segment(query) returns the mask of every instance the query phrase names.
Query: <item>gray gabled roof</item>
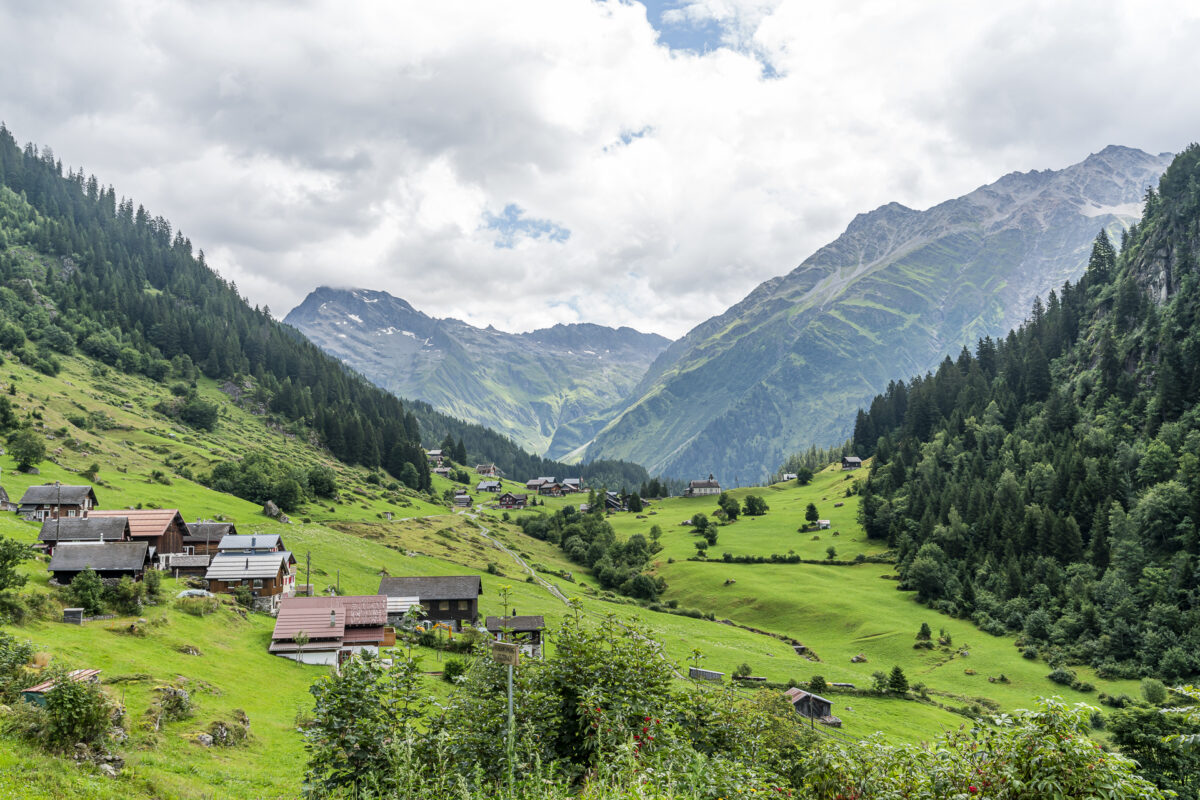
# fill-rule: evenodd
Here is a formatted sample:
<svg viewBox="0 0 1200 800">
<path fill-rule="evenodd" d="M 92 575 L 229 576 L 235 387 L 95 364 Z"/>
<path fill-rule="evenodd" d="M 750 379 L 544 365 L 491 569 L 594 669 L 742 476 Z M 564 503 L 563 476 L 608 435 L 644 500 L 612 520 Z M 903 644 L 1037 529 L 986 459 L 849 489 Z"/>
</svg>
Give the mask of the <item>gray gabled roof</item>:
<svg viewBox="0 0 1200 800">
<path fill-rule="evenodd" d="M 76 486 L 46 484 L 32 486 L 27 489 L 20 502 L 22 506 L 51 505 L 83 505 L 84 501 L 90 498 L 94 506 L 96 499 L 93 489 L 90 485 Z"/>
<path fill-rule="evenodd" d="M 191 544 L 202 542 L 219 542 L 226 536 L 237 535 L 236 528 L 232 522 L 196 522 L 186 524 L 186 532 L 183 538 L 183 542 Z"/>
<path fill-rule="evenodd" d="M 278 534 L 254 534 L 252 535 L 228 535 L 221 539 L 218 548 L 220 552 L 231 551 L 269 551 L 283 547 Z"/>
<path fill-rule="evenodd" d="M 121 517 L 95 518 L 70 517 L 64 517 L 44 521 L 37 539 L 43 543 L 120 541 L 129 537 L 129 519 Z"/>
<path fill-rule="evenodd" d="M 205 574 L 205 579 L 227 581 L 262 578 L 273 578 L 277 576 L 282 565 L 285 567 L 292 554 L 286 551 L 250 554 L 230 553 L 220 553 L 213 557 Z"/>
<path fill-rule="evenodd" d="M 483 590 L 480 576 L 408 576 L 406 577 L 386 577 L 381 580 L 379 594 L 391 596 L 407 597 L 418 596 L 423 603 L 427 600 L 477 599 Z"/>
<path fill-rule="evenodd" d="M 48 569 L 52 572 L 79 572 L 90 566 L 95 572 L 118 571 L 141 572 L 147 560 L 148 544 L 144 541 L 130 542 L 90 543 L 62 543 L 56 548 Z"/>
</svg>

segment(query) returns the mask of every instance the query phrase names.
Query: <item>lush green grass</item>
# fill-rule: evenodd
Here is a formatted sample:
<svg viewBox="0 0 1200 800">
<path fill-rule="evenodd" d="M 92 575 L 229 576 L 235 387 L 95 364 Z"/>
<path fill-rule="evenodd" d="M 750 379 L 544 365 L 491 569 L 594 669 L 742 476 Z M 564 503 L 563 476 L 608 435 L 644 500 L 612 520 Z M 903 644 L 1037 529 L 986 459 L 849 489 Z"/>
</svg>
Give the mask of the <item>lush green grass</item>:
<svg viewBox="0 0 1200 800">
<path fill-rule="evenodd" d="M 485 507 L 493 496 L 476 492 L 472 517 L 454 513 L 429 498 L 371 483 L 364 470 L 344 468 L 315 447 L 236 405 L 215 385 L 201 380 L 201 392 L 221 406 L 220 424 L 211 434 L 188 429 L 152 411 L 169 390 L 149 381 L 95 371 L 85 359 L 64 359 L 64 373 L 51 379 L 10 361 L 4 366 L 19 413 L 42 425 L 54 456 L 35 477 L 16 473 L 11 458 L 0 458 L 5 486 L 14 500 L 34 482 L 82 482 L 78 473 L 95 460 L 101 468 L 96 490 L 102 507 L 177 507 L 188 520 L 221 516 L 238 524 L 240 531 L 279 533 L 303 566 L 308 555 L 317 589 L 338 585 L 343 593 L 375 593 L 382 575 L 479 574 L 483 580 L 482 614 L 501 613 L 501 590 L 507 586 L 510 609 L 544 616 L 552 634 L 567 619 L 568 608 L 481 534 L 485 528 L 593 616 L 611 615 L 647 627 L 682 673 L 698 649 L 702 666 L 731 674 L 742 662 L 777 683 L 822 674 L 829 680 L 868 685 L 871 672 L 900 664 L 913 682 L 924 682 L 946 705 L 963 706 L 984 695 L 1007 709 L 1030 704 L 1037 695 L 1054 693 L 1088 699 L 1046 681 L 1047 665 L 1021 659 L 1010 638 L 987 637 L 967 622 L 941 617 L 896 590 L 887 565 L 742 565 L 692 562 L 694 534 L 680 523 L 699 510 L 712 516 L 716 499 L 672 499 L 652 504 L 642 513 L 610 516 L 621 537 L 659 525 L 663 532 L 656 568 L 670 584 L 664 601 L 805 642 L 822 661 L 802 659 L 782 640 L 727 624 L 654 611 L 604 597 L 590 573 L 567 560 L 558 547 L 524 536 L 510 513 Z M 113 782 L 6 738 L 0 748 L 0 797 L 258 798 L 295 796 L 305 757 L 295 718 L 310 706 L 309 684 L 326 669 L 300 666 L 266 653 L 272 620 L 227 609 L 200 620 L 165 604 L 145 613 L 152 622 L 143 638 L 117 633 L 129 620 L 75 627 L 48 620 L 8 629 L 33 641 L 37 649 L 73 665 L 99 667 L 106 677 L 146 673 L 151 679 L 111 685 L 128 707 L 132 739 L 122 749 L 129 767 Z M 841 470 L 831 467 L 806 487 L 787 485 L 733 491 L 736 497 L 761 494 L 771 507 L 767 515 L 722 526 L 712 557 L 796 552 L 805 559 L 823 560 L 831 543 L 841 559 L 882 552 L 855 524 L 858 500 Z M 198 475 L 251 449 L 263 449 L 298 465 L 330 464 L 339 474 L 340 500 L 307 504 L 288 525 L 266 518 L 258 506 L 179 477 L 184 466 Z M 897 740 L 918 741 L 963 722 L 961 715 L 911 701 L 834 694 L 847 736 L 881 732 Z M 196 691 L 197 715 L 154 735 L 139 728 L 155 684 L 178 681 Z M 251 716 L 253 736 L 248 746 L 226 750 L 201 748 L 190 736 L 239 707 Z M 951 632 L 956 649 L 931 652 L 911 649 L 920 622 Z M 39 526 L 0 514 L 0 534 L 32 542 Z M 41 560 L 24 564 L 30 591 L 55 594 Z M 830 531 L 799 533 L 809 501 L 833 524 Z M 66 418 L 99 410 L 109 417 L 100 429 L 81 430 Z M 552 498 L 527 513 L 550 513 L 585 497 Z M 449 687 L 432 676 L 426 685 L 431 696 L 444 697 Z M 1094 681 L 1102 690 L 1132 692 L 1135 686 Z M 436 477 L 435 494 L 462 485 Z M 426 670 L 440 671 L 439 657 L 426 653 Z M 170 485 L 149 479 L 155 469 L 169 476 Z M 869 663 L 852 666 L 848 658 L 862 651 Z M 201 649 L 198 657 L 179 652 L 185 644 Z M 504 481 L 506 490 L 524 491 L 523 483 Z M 1003 672 L 1012 683 L 987 683 Z M 572 572 L 574 583 L 556 575 Z M 965 644 L 971 656 L 955 654 Z"/>
</svg>

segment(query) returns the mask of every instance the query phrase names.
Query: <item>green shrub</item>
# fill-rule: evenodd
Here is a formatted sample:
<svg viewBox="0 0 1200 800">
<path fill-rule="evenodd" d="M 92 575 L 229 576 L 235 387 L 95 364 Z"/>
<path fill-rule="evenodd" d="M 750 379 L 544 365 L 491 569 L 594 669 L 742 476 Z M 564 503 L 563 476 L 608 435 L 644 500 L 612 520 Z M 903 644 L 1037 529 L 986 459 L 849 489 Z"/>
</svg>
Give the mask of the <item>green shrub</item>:
<svg viewBox="0 0 1200 800">
<path fill-rule="evenodd" d="M 1074 672 L 1063 667 L 1058 667 L 1047 676 L 1049 680 L 1062 685 L 1070 685 L 1075 682 L 1076 676 Z"/>
<path fill-rule="evenodd" d="M 194 616 L 201 617 L 216 612 L 219 607 L 219 600 L 215 597 L 185 597 L 176 599 L 174 604 L 177 609 L 183 612 Z"/>
<path fill-rule="evenodd" d="M 468 665 L 463 660 L 457 659 L 451 659 L 446 661 L 443 667 L 442 677 L 444 681 L 451 683 L 455 683 L 459 677 L 465 674 L 468 669 Z"/>
<path fill-rule="evenodd" d="M 103 612 L 105 589 L 100 577 L 88 566 L 81 572 L 77 574 L 70 584 L 68 594 L 70 601 L 77 607 L 83 608 L 86 615 L 97 615 Z"/>
<path fill-rule="evenodd" d="M 1146 678 L 1142 680 L 1140 688 L 1143 698 L 1152 705 L 1159 706 L 1165 702 L 1167 697 L 1167 691 L 1165 686 L 1162 681 L 1152 678 Z"/>
<path fill-rule="evenodd" d="M 46 726 L 43 732 L 43 741 L 52 750 L 64 750 L 80 742 L 91 744 L 103 739 L 110 727 L 113 705 L 98 683 L 66 679 L 66 670 L 55 670 L 51 677 L 55 680 L 54 686 L 46 693 Z"/>
</svg>

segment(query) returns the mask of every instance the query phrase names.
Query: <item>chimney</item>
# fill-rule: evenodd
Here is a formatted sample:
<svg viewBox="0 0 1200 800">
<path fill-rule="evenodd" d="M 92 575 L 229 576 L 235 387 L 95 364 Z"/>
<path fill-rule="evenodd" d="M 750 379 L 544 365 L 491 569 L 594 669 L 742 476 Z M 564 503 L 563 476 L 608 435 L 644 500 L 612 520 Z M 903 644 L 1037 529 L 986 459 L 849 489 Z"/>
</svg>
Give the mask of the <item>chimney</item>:
<svg viewBox="0 0 1200 800">
<path fill-rule="evenodd" d="M 331 608 L 330 613 L 330 627 L 336 627 L 336 610 Z"/>
<path fill-rule="evenodd" d="M 249 560 L 248 556 L 245 560 L 245 569 L 248 570 L 249 566 Z"/>
</svg>

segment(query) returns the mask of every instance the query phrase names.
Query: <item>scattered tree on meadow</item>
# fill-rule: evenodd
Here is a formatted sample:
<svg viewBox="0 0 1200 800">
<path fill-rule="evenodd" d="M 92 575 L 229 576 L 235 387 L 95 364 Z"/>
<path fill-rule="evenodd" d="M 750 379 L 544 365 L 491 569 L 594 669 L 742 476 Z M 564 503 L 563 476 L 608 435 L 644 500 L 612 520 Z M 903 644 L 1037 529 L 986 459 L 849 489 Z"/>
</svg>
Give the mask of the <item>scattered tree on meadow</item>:
<svg viewBox="0 0 1200 800">
<path fill-rule="evenodd" d="M 16 460 L 18 470 L 27 471 L 45 460 L 47 451 L 45 440 L 31 429 L 25 428 L 17 431 L 8 437 L 8 452 Z"/>
<path fill-rule="evenodd" d="M 810 525 L 815 525 L 819 519 L 819 512 L 814 503 L 811 502 L 806 505 L 805 518 Z"/>
<path fill-rule="evenodd" d="M 762 497 L 755 495 L 748 495 L 744 501 L 744 513 L 748 516 L 763 516 L 769 509 L 767 503 Z"/>
<path fill-rule="evenodd" d="M 719 509 L 724 512 L 729 522 L 735 522 L 741 511 L 741 507 L 737 499 L 725 492 L 722 492 L 717 501 Z"/>
</svg>

